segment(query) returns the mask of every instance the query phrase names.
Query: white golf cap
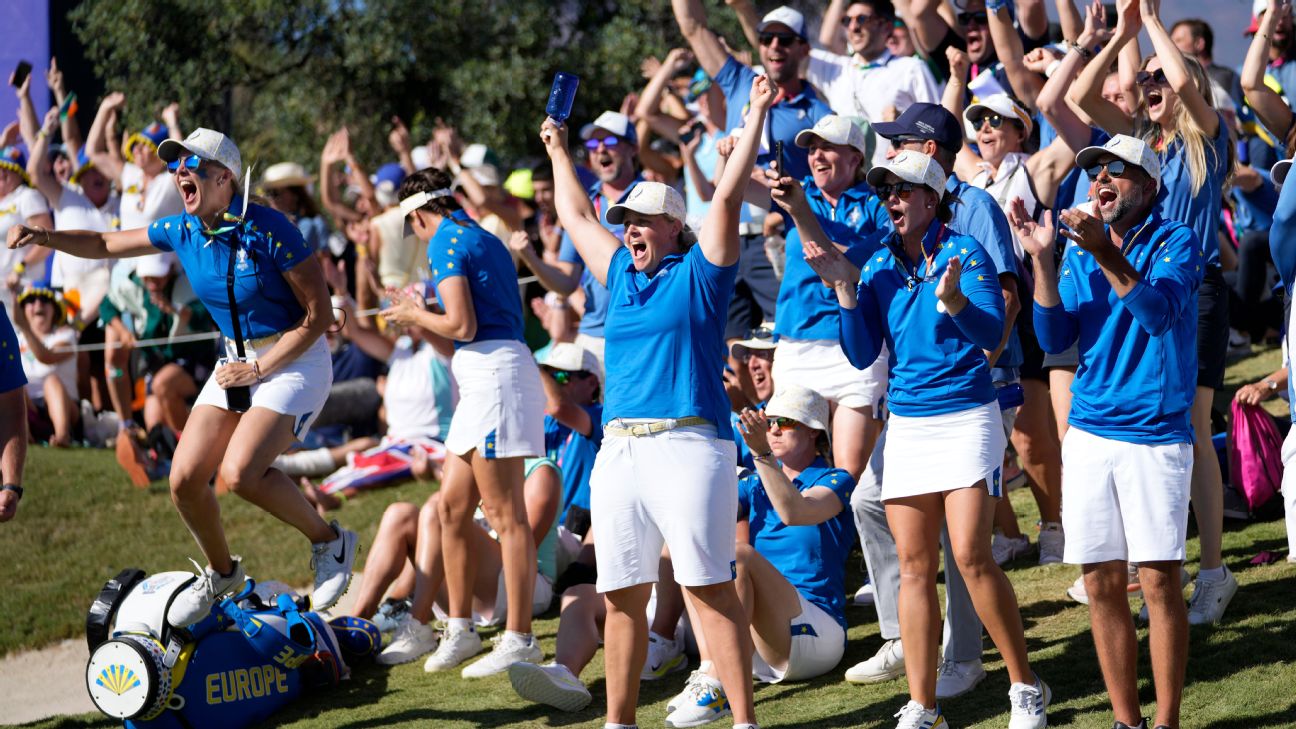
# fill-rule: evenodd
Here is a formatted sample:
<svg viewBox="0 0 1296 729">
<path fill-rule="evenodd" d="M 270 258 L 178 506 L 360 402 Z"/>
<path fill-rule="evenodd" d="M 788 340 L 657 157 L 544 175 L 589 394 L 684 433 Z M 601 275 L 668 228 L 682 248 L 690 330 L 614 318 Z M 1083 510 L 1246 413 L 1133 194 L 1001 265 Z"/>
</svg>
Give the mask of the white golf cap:
<svg viewBox="0 0 1296 729">
<path fill-rule="evenodd" d="M 768 26 L 775 24 L 781 24 L 786 26 L 803 39 L 806 39 L 805 26 L 805 19 L 802 13 L 788 6 L 781 6 L 766 14 L 757 28 L 758 32 L 764 32 Z"/>
<path fill-rule="evenodd" d="M 829 433 L 829 406 L 827 400 L 817 392 L 800 385 L 789 385 L 777 390 L 764 409 L 768 417 L 780 417 L 789 418 L 810 428 Z"/>
<path fill-rule="evenodd" d="M 980 127 L 975 121 L 987 112 L 997 114 L 1003 118 L 1015 120 L 1021 123 L 1027 135 L 1031 132 L 1033 125 L 1030 114 L 1007 94 L 993 94 L 967 107 L 962 115 L 974 134 Z"/>
<path fill-rule="evenodd" d="M 575 343 L 561 342 L 552 344 L 540 365 L 554 369 L 573 372 L 586 371 L 595 375 L 602 383 L 602 371 L 597 358 L 592 352 Z"/>
<path fill-rule="evenodd" d="M 1076 166 L 1084 170 L 1094 165 L 1098 159 L 1105 155 L 1112 155 L 1125 162 L 1141 168 L 1156 181 L 1158 191 L 1160 187 L 1160 160 L 1147 143 L 1140 139 L 1122 134 L 1113 137 L 1101 146 L 1091 146 L 1083 149 L 1076 155 Z"/>
<path fill-rule="evenodd" d="M 939 195 L 944 193 L 947 178 L 942 168 L 932 157 L 912 150 L 904 150 L 891 159 L 870 169 L 867 175 L 867 182 L 875 187 L 883 181 L 889 172 L 903 181 L 926 186 Z"/>
<path fill-rule="evenodd" d="M 625 200 L 614 205 L 607 210 L 606 220 L 613 225 L 622 225 L 626 211 L 632 211 L 646 215 L 664 215 L 684 223 L 686 216 L 686 209 L 684 201 L 680 193 L 670 186 L 658 182 L 642 181 L 635 185 Z"/>
<path fill-rule="evenodd" d="M 174 254 L 169 252 L 161 252 L 138 257 L 135 261 L 135 273 L 139 278 L 154 277 L 163 277 L 171 273 L 175 259 Z"/>
<path fill-rule="evenodd" d="M 266 189 L 276 189 L 286 187 L 307 186 L 312 182 L 312 178 L 303 166 L 294 162 L 282 162 L 269 166 L 264 172 L 261 185 Z"/>
<path fill-rule="evenodd" d="M 199 127 L 181 142 L 170 139 L 164 140 L 158 148 L 158 157 L 166 162 L 176 161 L 185 151 L 202 159 L 213 161 L 227 168 L 238 178 L 242 174 L 241 155 L 235 143 L 224 134 L 210 129 Z"/>
<path fill-rule="evenodd" d="M 795 144 L 799 147 L 808 147 L 812 137 L 818 137 L 831 144 L 851 146 L 860 151 L 868 159 L 872 156 L 869 148 L 869 136 L 849 117 L 833 114 L 820 118 L 812 128 L 799 131 L 794 140 Z"/>
<path fill-rule="evenodd" d="M 736 342 L 731 346 L 731 352 L 736 358 L 741 350 L 761 350 L 768 351 L 777 349 L 778 337 L 775 333 L 775 323 L 767 321 L 749 332 L 744 339 Z"/>
<path fill-rule="evenodd" d="M 615 136 L 632 143 L 637 144 L 637 133 L 633 122 L 624 114 L 613 111 L 604 111 L 593 122 L 584 126 L 581 130 L 580 135 L 582 139 L 590 139 L 596 129 L 602 129 Z"/>
</svg>

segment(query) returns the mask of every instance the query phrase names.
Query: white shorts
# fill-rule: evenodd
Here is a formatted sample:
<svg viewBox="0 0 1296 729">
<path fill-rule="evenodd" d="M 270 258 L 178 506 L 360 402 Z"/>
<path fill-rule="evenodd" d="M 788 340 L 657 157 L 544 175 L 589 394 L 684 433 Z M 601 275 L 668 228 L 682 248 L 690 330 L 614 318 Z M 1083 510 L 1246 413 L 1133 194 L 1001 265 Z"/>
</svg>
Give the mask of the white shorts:
<svg viewBox="0 0 1296 729">
<path fill-rule="evenodd" d="M 886 465 L 882 475 L 882 500 L 950 491 L 972 486 L 983 479 L 991 496 L 1002 496 L 1001 469 L 1007 441 L 1002 426 L 1001 412 L 997 400 L 983 405 L 953 413 L 931 416 L 909 417 L 890 412 L 883 456 Z"/>
<path fill-rule="evenodd" d="M 503 569 L 498 576 L 496 597 L 493 606 L 480 605 L 475 598 L 472 618 L 475 625 L 482 628 L 495 627 L 505 623 L 507 616 L 507 594 Z M 554 595 L 552 582 L 544 574 L 536 573 L 533 594 L 532 617 L 539 616 L 549 609 Z M 441 606 L 434 602 L 433 609 L 434 617 L 439 620 L 447 620 L 449 616 Z"/>
<path fill-rule="evenodd" d="M 478 448 L 485 458 L 533 457 L 544 454 L 544 400 L 538 367 L 524 344 L 513 340 L 489 340 L 466 345 L 456 351 L 451 362 L 452 373 L 458 385 L 460 398 L 453 415 L 445 445 L 450 452 L 463 456 Z"/>
<path fill-rule="evenodd" d="M 681 586 L 700 586 L 721 583 L 735 578 L 735 544 L 738 501 L 735 442 L 718 439 L 713 425 L 680 428 L 642 437 L 605 435 L 590 478 L 592 527 L 595 537 L 599 593 L 657 581 L 662 545 L 670 548 L 675 579 Z"/>
<path fill-rule="evenodd" d="M 780 337 L 773 364 L 773 378 L 779 388 L 794 384 L 814 390 L 825 398 L 842 406 L 857 409 L 870 408 L 876 418 L 880 408 L 880 402 L 886 394 L 889 366 L 889 353 L 884 345 L 878 359 L 864 371 L 856 369 L 848 360 L 838 340 L 802 340 Z"/>
<path fill-rule="evenodd" d="M 296 439 L 302 440 L 321 411 L 328 396 L 332 381 L 332 363 L 327 341 L 321 336 L 304 353 L 266 378 L 263 382 L 251 386 L 251 405 L 293 417 L 293 432 Z M 226 392 L 217 382 L 215 376 L 209 376 L 194 405 L 208 405 L 228 411 Z M 264 355 L 276 344 L 272 343 L 247 351 L 246 356 L 250 362 Z M 238 355 L 232 340 L 224 339 L 227 358 L 232 359 Z"/>
<path fill-rule="evenodd" d="M 844 654 L 846 643 L 845 631 L 832 615 L 809 601 L 798 592 L 801 611 L 799 615 L 791 620 L 789 628 L 792 634 L 791 646 L 786 668 L 782 670 L 771 667 L 756 650 L 752 655 L 753 677 L 758 681 L 772 683 L 810 679 L 827 673 L 836 667 Z"/>
<path fill-rule="evenodd" d="M 1194 454 L 1192 443 L 1156 445 L 1136 444 L 1099 437 L 1072 426 L 1062 442 L 1063 478 L 1063 528 L 1067 535 L 1063 561 L 1074 564 L 1091 564 L 1115 560 L 1138 562 L 1177 561 L 1184 560 L 1188 512 Z"/>
</svg>

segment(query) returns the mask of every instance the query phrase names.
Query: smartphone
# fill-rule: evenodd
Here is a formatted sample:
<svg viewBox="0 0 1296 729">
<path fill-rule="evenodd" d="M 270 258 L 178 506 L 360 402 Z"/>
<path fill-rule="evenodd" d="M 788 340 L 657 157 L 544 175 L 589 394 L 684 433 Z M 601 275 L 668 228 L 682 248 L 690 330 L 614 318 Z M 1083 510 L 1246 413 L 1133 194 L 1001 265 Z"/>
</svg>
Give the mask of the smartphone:
<svg viewBox="0 0 1296 729">
<path fill-rule="evenodd" d="M 682 144 L 689 144 L 696 136 L 704 131 L 705 127 L 704 123 L 700 120 L 696 120 L 695 122 L 689 125 L 685 131 L 680 134 L 680 140 Z"/>
<path fill-rule="evenodd" d="M 21 87 L 26 80 L 32 70 L 32 66 L 30 62 L 24 60 L 19 62 L 12 73 L 11 80 L 11 85 L 16 88 Z"/>
<path fill-rule="evenodd" d="M 780 140 L 775 143 L 774 156 L 774 170 L 780 180 L 784 175 L 784 142 Z"/>
</svg>

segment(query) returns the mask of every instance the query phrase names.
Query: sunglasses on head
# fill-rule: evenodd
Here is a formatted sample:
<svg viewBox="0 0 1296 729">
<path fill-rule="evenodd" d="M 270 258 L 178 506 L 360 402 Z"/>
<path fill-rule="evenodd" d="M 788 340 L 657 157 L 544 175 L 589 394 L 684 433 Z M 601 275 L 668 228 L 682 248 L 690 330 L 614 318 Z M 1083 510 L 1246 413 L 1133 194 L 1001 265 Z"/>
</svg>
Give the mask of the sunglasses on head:
<svg viewBox="0 0 1296 729">
<path fill-rule="evenodd" d="M 614 135 L 610 135 L 600 138 L 593 138 L 585 141 L 585 147 L 589 150 L 596 150 L 601 144 L 606 148 L 610 148 L 620 143 L 621 139 Z"/>
<path fill-rule="evenodd" d="M 1097 180 L 1104 168 L 1105 168 L 1110 176 L 1114 178 L 1123 177 L 1127 169 L 1127 164 L 1122 160 L 1113 160 L 1108 162 L 1096 164 L 1085 169 L 1086 173 L 1091 180 Z"/>
<path fill-rule="evenodd" d="M 773 33 L 767 32 L 759 34 L 759 43 L 763 46 L 767 46 L 772 44 L 777 39 L 782 46 L 791 46 L 802 38 L 792 33 Z"/>
<path fill-rule="evenodd" d="M 588 371 L 581 370 L 579 371 L 553 370 L 552 375 L 556 383 L 560 385 L 565 385 L 574 380 L 587 378 L 590 374 Z"/>
<path fill-rule="evenodd" d="M 884 183 L 876 186 L 875 190 L 879 197 L 884 201 L 890 198 L 893 193 L 901 200 L 908 200 L 913 192 L 919 185 L 907 181 L 903 181 L 895 184 Z"/>
<path fill-rule="evenodd" d="M 767 419 L 767 430 L 773 430 L 776 426 L 781 430 L 791 430 L 797 428 L 800 424 L 799 422 L 787 417 L 772 417 Z"/>
<path fill-rule="evenodd" d="M 179 171 L 182 167 L 203 179 L 206 179 L 206 172 L 202 168 L 204 160 L 196 155 L 190 155 L 182 158 L 178 158 L 167 163 L 168 169 L 174 173 Z"/>
<path fill-rule="evenodd" d="M 984 11 L 979 12 L 964 12 L 957 15 L 958 22 L 963 26 L 967 26 L 975 24 L 983 26 L 988 25 L 988 14 Z"/>
<path fill-rule="evenodd" d="M 854 16 L 845 16 L 841 18 L 840 22 L 843 27 L 849 28 L 855 26 L 863 26 L 876 20 L 881 16 L 874 15 L 856 15 Z"/>
<path fill-rule="evenodd" d="M 1141 86 L 1152 85 L 1163 86 L 1169 84 L 1163 69 L 1158 69 L 1152 72 L 1146 71 L 1139 71 L 1135 77 L 1136 84 Z"/>
</svg>

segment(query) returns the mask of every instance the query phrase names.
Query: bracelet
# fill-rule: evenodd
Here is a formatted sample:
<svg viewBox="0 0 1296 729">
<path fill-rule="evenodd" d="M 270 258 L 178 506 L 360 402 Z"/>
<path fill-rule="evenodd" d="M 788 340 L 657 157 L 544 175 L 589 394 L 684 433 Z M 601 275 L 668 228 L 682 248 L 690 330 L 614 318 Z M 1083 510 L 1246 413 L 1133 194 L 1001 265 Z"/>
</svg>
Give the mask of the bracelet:
<svg viewBox="0 0 1296 729">
<path fill-rule="evenodd" d="M 1060 66 L 1062 62 L 1059 60 L 1054 60 L 1045 68 L 1044 74 L 1046 78 L 1051 78 Z"/>
<path fill-rule="evenodd" d="M 1094 52 L 1088 48 L 1074 42 L 1073 41 L 1070 45 L 1084 61 L 1089 62 L 1094 56 Z"/>
<path fill-rule="evenodd" d="M 753 455 L 753 461 L 766 461 L 772 457 L 772 450 L 769 450 L 764 453 L 757 455 Z"/>
<path fill-rule="evenodd" d="M 259 364 L 255 359 L 252 363 L 253 367 L 253 371 L 259 384 L 264 382 L 261 373 L 259 369 Z"/>
<path fill-rule="evenodd" d="M 17 494 L 20 501 L 24 493 L 24 490 L 22 486 L 15 484 L 4 484 L 0 487 L 0 491 L 11 491 Z"/>
</svg>

